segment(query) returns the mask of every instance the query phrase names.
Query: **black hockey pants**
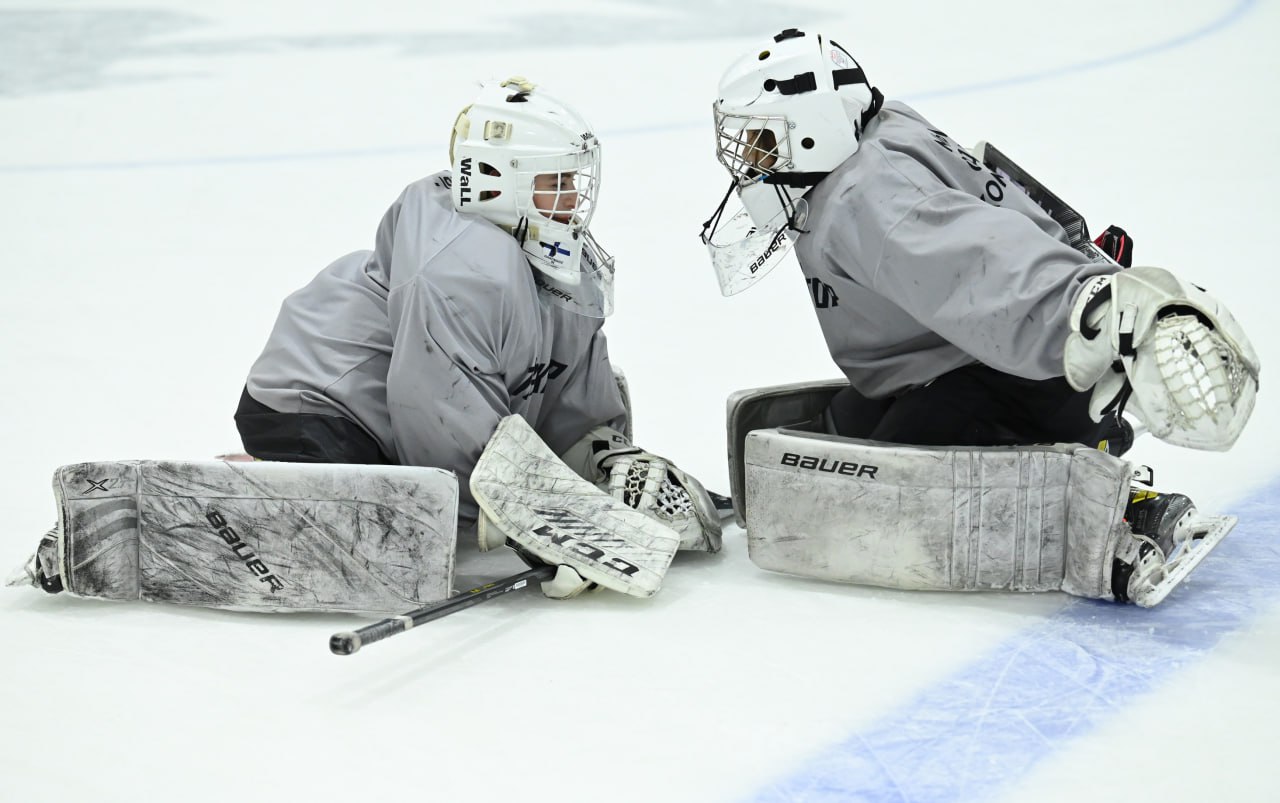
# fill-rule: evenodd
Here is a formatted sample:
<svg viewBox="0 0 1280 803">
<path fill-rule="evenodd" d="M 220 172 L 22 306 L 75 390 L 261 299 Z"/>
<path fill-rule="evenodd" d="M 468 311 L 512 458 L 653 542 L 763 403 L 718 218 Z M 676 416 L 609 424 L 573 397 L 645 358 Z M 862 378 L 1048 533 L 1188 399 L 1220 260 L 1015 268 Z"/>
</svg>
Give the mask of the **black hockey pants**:
<svg viewBox="0 0 1280 803">
<path fill-rule="evenodd" d="M 1064 379 L 1030 380 L 1007 374 L 977 363 L 947 373 L 926 385 L 886 399 L 868 399 L 850 387 L 837 394 L 830 403 L 829 413 L 838 435 L 887 442 L 920 445 L 985 446 L 1077 442 L 1096 447 L 1104 433 L 1103 426 L 1088 417 L 1089 392 L 1075 392 Z"/>
<path fill-rule="evenodd" d="M 251 397 L 245 388 L 234 417 L 246 452 L 251 456 L 264 460 L 287 462 L 363 464 L 370 465 L 395 464 L 380 451 L 375 439 L 353 422 L 336 416 L 298 413 L 282 413 L 265 406 Z"/>
</svg>

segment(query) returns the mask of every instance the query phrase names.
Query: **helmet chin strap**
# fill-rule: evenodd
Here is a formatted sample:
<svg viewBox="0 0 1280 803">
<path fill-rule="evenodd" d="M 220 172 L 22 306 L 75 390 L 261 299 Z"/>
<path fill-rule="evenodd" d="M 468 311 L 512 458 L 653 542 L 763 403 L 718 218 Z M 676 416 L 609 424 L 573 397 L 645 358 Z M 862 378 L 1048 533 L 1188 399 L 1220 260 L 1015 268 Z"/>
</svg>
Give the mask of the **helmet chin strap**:
<svg viewBox="0 0 1280 803">
<path fill-rule="evenodd" d="M 882 107 L 884 100 L 884 96 L 878 88 L 874 87 L 869 87 L 872 97 L 872 101 L 868 108 L 861 114 L 860 127 L 857 133 L 860 140 L 862 130 L 866 127 L 870 120 L 876 116 Z"/>
<path fill-rule="evenodd" d="M 737 182 L 731 179 L 729 187 L 721 201 L 718 205 L 709 219 L 702 224 L 702 230 L 699 236 L 701 240 L 704 244 L 708 244 L 712 235 L 718 226 L 723 213 L 729 199 L 737 187 Z"/>
<path fill-rule="evenodd" d="M 523 244 L 527 238 L 528 234 L 528 218 L 522 215 L 515 226 L 510 229 L 512 235 L 518 243 Z"/>
<path fill-rule="evenodd" d="M 828 175 L 831 171 L 821 172 L 780 172 L 770 174 L 763 179 L 763 183 L 795 188 L 807 188 L 815 185 Z"/>
<path fill-rule="evenodd" d="M 787 228 L 801 234 L 808 233 L 807 229 L 800 228 L 807 222 L 807 202 L 803 212 L 799 202 L 793 200 L 783 187 L 775 185 L 774 189 L 778 196 L 780 204 L 787 215 Z M 803 203 L 803 196 L 799 201 Z"/>
<path fill-rule="evenodd" d="M 800 207 L 790 197 L 781 186 L 774 186 L 781 207 L 787 214 L 787 228 L 800 233 L 808 233 L 808 230 L 800 228 L 804 222 Z M 724 196 L 709 219 L 703 223 L 700 238 L 704 244 L 708 244 L 712 235 L 718 227 L 728 201 L 738 187 L 737 181 L 732 180 Z M 762 183 L 777 185 L 782 184 L 793 187 L 802 187 L 810 185 L 769 181 L 770 177 L 762 178 Z M 807 175 L 825 177 L 828 173 L 814 173 L 810 174 L 787 174 L 790 175 Z"/>
</svg>

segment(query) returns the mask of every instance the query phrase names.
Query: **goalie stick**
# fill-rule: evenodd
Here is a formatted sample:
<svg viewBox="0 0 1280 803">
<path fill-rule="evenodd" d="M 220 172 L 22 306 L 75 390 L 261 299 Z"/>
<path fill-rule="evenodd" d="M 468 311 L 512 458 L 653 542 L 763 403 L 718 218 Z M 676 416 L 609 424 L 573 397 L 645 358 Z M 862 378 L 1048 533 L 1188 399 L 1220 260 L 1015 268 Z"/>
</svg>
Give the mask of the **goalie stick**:
<svg viewBox="0 0 1280 803">
<path fill-rule="evenodd" d="M 1071 246 L 1095 262 L 1115 263 L 1113 259 L 1091 240 L 1084 217 L 996 147 L 988 142 L 979 142 L 973 149 L 973 154 L 991 169 L 1004 175 L 1019 185 L 1034 202 L 1065 230 Z"/>
<path fill-rule="evenodd" d="M 531 583 L 552 579 L 556 572 L 556 566 L 544 565 L 469 590 L 444 601 L 380 621 L 352 631 L 339 632 L 331 636 L 329 641 L 330 651 L 337 655 L 351 655 L 366 645 L 408 630 L 414 627 L 513 591 L 521 590 Z"/>
</svg>

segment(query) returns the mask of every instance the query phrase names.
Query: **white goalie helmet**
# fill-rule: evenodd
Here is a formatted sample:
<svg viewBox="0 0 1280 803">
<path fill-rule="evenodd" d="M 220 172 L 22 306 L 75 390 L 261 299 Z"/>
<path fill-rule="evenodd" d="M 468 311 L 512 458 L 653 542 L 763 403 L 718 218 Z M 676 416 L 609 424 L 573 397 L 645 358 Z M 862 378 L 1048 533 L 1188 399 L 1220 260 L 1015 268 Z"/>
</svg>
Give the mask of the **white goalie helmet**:
<svg viewBox="0 0 1280 803">
<path fill-rule="evenodd" d="M 613 309 L 613 260 L 592 238 L 588 229 L 596 205 L 600 184 L 600 145 L 590 126 L 574 109 L 519 76 L 501 82 L 485 84 L 473 102 L 460 112 L 455 122 L 450 143 L 453 206 L 460 212 L 479 215 L 512 233 L 534 269 L 539 291 L 545 300 L 589 317 L 607 317 Z"/>
<path fill-rule="evenodd" d="M 708 248 L 724 296 L 732 295 L 755 283 L 774 267 L 790 248 L 787 229 L 802 231 L 808 211 L 802 195 L 856 151 L 864 126 L 878 111 L 884 98 L 869 82 L 855 59 L 839 44 L 822 36 L 788 28 L 736 60 L 722 76 L 713 110 L 717 138 L 716 155 L 733 180 L 724 200 L 704 226 L 702 239 Z M 744 209 L 725 216 L 726 203 L 735 191 Z"/>
</svg>

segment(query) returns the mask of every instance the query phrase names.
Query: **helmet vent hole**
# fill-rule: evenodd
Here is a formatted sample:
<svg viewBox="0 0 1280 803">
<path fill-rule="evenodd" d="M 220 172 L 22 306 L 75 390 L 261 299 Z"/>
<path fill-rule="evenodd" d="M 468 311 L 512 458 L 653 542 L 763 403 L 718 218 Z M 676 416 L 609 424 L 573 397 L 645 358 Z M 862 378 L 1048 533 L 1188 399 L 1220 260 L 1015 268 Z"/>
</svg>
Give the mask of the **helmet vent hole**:
<svg viewBox="0 0 1280 803">
<path fill-rule="evenodd" d="M 804 149 L 808 150 L 813 148 L 815 144 L 813 138 L 806 137 L 801 140 L 801 145 Z"/>
<path fill-rule="evenodd" d="M 479 170 L 481 174 L 496 177 L 501 177 L 502 175 L 501 171 L 491 164 L 486 162 L 479 162 Z"/>
<path fill-rule="evenodd" d="M 501 191 L 486 190 L 488 191 L 480 191 L 478 198 L 481 202 L 495 199 L 501 195 Z"/>
<path fill-rule="evenodd" d="M 776 81 L 773 79 L 766 79 L 763 84 L 764 91 L 774 91 L 777 85 Z"/>
<path fill-rule="evenodd" d="M 765 50 L 760 52 L 758 59 L 762 61 L 768 59 L 771 54 L 769 50 Z"/>
</svg>

